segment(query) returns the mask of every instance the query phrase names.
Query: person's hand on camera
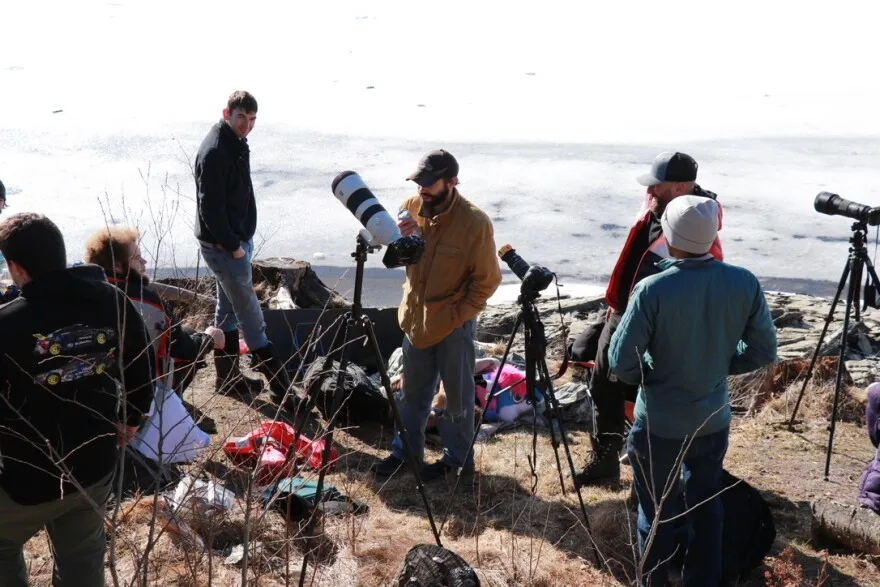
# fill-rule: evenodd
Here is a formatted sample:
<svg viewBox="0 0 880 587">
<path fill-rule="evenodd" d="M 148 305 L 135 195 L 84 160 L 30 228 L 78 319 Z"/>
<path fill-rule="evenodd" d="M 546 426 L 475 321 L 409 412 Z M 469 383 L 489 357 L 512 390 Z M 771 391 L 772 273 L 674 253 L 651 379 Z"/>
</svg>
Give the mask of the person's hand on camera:
<svg viewBox="0 0 880 587">
<path fill-rule="evenodd" d="M 242 247 L 237 248 L 232 254 L 232 256 L 236 259 L 240 259 L 244 257 L 246 253 Z"/>
<path fill-rule="evenodd" d="M 418 226 L 416 221 L 411 218 L 406 219 L 398 219 L 397 225 L 403 237 L 410 236 L 417 230 Z"/>
</svg>

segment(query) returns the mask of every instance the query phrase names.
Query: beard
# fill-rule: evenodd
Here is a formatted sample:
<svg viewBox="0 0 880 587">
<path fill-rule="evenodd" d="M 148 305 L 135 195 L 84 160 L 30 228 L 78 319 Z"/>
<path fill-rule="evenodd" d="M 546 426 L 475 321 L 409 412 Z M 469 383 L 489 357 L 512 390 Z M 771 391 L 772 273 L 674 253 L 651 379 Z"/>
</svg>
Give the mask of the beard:
<svg viewBox="0 0 880 587">
<path fill-rule="evenodd" d="M 667 202 L 661 200 L 655 196 L 651 196 L 649 203 L 649 208 L 654 215 L 659 218 L 661 217 L 665 209 Z"/>
<path fill-rule="evenodd" d="M 426 208 L 432 213 L 436 213 L 442 211 L 451 194 L 453 188 L 450 187 L 442 193 L 437 195 L 431 195 L 431 199 L 430 202 L 423 200 Z"/>
</svg>

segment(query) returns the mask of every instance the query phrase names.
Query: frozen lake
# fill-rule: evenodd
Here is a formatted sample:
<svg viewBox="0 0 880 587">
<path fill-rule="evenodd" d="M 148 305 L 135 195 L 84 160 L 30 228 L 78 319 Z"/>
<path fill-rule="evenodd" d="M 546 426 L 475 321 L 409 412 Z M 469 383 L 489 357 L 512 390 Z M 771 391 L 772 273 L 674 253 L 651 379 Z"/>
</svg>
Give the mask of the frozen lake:
<svg viewBox="0 0 880 587">
<path fill-rule="evenodd" d="M 833 10 L 789 2 L 743 2 L 719 7 L 702 2 L 631 2 L 597 7 L 550 1 L 515 10 L 510 3 L 449 1 L 441 6 L 412 2 L 250 3 L 82 0 L 17 3 L 0 7 L 0 108 L 0 177 L 8 188 L 10 211 L 35 210 L 49 215 L 66 233 L 69 261 L 79 260 L 85 237 L 106 222 L 138 224 L 151 265 L 191 268 L 198 263 L 191 229 L 195 207 L 189 162 L 232 89 L 249 89 L 260 101 L 259 119 L 250 140 L 259 214 L 258 244 L 262 255 L 298 257 L 326 267 L 348 267 L 359 224 L 332 196 L 329 183 L 340 170 L 356 169 L 391 211 L 413 190 L 404 179 L 425 151 L 443 146 L 459 158 L 461 191 L 494 218 L 497 244 L 510 243 L 527 259 L 553 268 L 569 284 L 601 284 L 608 276 L 644 193 L 634 179 L 661 150 L 683 150 L 700 161 L 700 184 L 717 193 L 725 211 L 722 237 L 728 261 L 746 266 L 775 287 L 826 292 L 846 262 L 850 220 L 815 213 L 812 199 L 823 189 L 869 205 L 880 205 L 880 80 L 873 74 L 879 45 L 866 2 L 836 2 Z M 380 256 L 373 257 L 369 267 L 381 268 Z"/>
</svg>

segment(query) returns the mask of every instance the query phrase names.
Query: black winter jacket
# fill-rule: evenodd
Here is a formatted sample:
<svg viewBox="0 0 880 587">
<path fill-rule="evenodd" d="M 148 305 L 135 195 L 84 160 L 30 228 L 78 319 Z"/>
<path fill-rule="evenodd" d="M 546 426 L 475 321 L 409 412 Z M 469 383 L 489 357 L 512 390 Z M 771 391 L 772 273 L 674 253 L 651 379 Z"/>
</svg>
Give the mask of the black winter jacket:
<svg viewBox="0 0 880 587">
<path fill-rule="evenodd" d="M 0 485 L 13 500 L 26 506 L 56 500 L 77 490 L 67 479 L 72 478 L 86 488 L 111 474 L 117 462 L 117 424 L 139 425 L 152 402 L 153 356 L 143 322 L 138 312 L 120 290 L 106 282 L 102 268 L 92 265 L 84 265 L 46 274 L 25 285 L 19 298 L 0 308 Z"/>
<path fill-rule="evenodd" d="M 250 175 L 249 150 L 246 140 L 240 140 L 228 125 L 222 120 L 213 126 L 201 145 L 196 158 L 194 172 L 197 195 L 197 214 L 194 230 L 195 237 L 202 241 L 220 245 L 229 252 L 233 252 L 253 237 L 256 229 L 257 215 L 254 193 Z"/>
</svg>

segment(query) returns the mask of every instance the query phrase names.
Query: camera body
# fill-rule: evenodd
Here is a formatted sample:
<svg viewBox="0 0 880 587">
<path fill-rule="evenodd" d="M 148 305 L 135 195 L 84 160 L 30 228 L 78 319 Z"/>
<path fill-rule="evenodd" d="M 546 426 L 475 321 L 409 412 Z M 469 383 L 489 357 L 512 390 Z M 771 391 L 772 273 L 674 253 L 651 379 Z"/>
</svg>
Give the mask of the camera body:
<svg viewBox="0 0 880 587">
<path fill-rule="evenodd" d="M 520 256 L 516 252 L 508 243 L 499 249 L 498 256 L 508 265 L 511 270 L 522 282 L 521 289 L 521 293 L 531 297 L 535 297 L 552 283 L 554 277 L 554 273 L 545 267 L 541 266 L 535 264 L 531 265 Z"/>
</svg>

